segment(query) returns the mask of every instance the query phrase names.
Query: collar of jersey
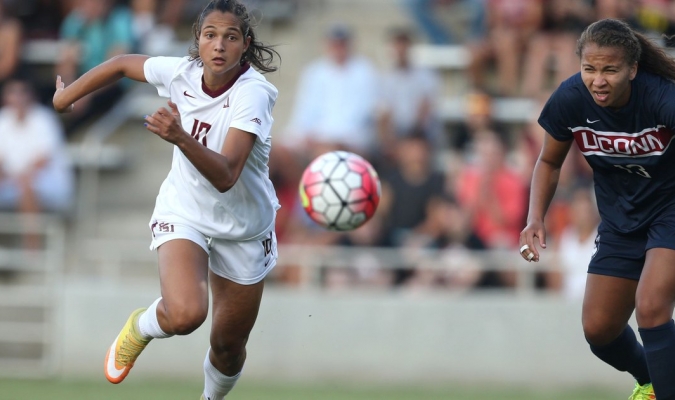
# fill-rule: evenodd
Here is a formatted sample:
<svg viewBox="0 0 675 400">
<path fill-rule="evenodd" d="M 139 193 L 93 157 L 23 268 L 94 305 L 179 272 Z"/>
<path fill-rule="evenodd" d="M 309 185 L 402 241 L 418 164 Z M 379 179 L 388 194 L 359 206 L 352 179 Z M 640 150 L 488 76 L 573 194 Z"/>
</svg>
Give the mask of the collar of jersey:
<svg viewBox="0 0 675 400">
<path fill-rule="evenodd" d="M 228 82 L 223 86 L 215 90 L 210 89 L 205 85 L 203 74 L 201 79 L 202 81 L 202 91 L 210 97 L 215 98 L 221 95 L 230 89 L 239 78 L 250 68 L 250 64 L 244 63 L 237 74 Z"/>
</svg>

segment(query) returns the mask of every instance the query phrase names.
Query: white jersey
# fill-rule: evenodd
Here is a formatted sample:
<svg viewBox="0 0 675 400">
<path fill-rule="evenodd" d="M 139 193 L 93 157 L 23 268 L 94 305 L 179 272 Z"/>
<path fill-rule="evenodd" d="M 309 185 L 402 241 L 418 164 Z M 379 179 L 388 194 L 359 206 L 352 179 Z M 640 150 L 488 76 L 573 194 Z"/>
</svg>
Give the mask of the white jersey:
<svg viewBox="0 0 675 400">
<path fill-rule="evenodd" d="M 178 148 L 174 147 L 172 167 L 158 194 L 153 217 L 154 221 L 170 221 L 191 226 L 206 236 L 237 241 L 258 239 L 266 235 L 273 227 L 279 203 L 269 176 L 268 162 L 271 146 L 272 109 L 277 97 L 277 89 L 258 72 L 246 65 L 232 82 L 216 93 L 202 85 L 203 68 L 198 61 L 191 61 L 186 57 L 151 57 L 144 63 L 145 79 L 156 87 L 160 96 L 169 97 L 176 105 L 179 111 L 183 128 L 207 148 L 220 153 L 229 128 L 235 128 L 257 135 L 255 144 L 235 185 L 227 192 L 221 193 L 199 172 Z"/>
</svg>

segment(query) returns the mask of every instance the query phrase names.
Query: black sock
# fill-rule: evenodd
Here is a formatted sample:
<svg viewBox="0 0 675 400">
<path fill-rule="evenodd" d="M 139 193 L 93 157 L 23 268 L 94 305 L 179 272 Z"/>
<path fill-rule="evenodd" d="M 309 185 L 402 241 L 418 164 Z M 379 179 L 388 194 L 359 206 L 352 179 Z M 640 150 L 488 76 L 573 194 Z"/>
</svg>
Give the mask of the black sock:
<svg viewBox="0 0 675 400">
<path fill-rule="evenodd" d="M 644 344 L 644 347 L 651 377 L 657 399 L 662 400 L 675 400 L 675 322 L 672 320 L 665 324 L 652 328 L 639 328 L 640 335 Z"/>
<path fill-rule="evenodd" d="M 636 380 L 641 385 L 651 382 L 644 349 L 638 341 L 631 327 L 627 326 L 621 334 L 612 342 L 603 346 L 590 345 L 591 350 L 598 358 L 620 371 L 625 371 L 630 373 Z"/>
</svg>

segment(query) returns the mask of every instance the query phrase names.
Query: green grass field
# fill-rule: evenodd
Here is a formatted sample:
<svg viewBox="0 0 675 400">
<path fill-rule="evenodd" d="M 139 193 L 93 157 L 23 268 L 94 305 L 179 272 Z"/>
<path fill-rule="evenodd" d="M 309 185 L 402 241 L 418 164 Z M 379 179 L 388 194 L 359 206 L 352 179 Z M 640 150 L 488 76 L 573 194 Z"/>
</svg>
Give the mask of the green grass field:
<svg viewBox="0 0 675 400">
<path fill-rule="evenodd" d="M 403 387 L 393 388 L 367 388 L 331 386 L 310 386 L 256 385 L 249 382 L 243 382 L 226 398 L 234 400 L 463 400 L 615 400 L 627 398 L 630 393 L 614 392 L 587 389 L 571 390 L 567 392 L 554 392 L 543 390 L 531 390 L 514 387 L 499 389 L 471 388 L 467 387 L 461 388 L 432 389 Z M 77 381 L 45 381 L 0 379 L 0 400 L 34 400 L 38 399 L 63 400 L 198 400 L 202 389 L 201 382 L 176 383 L 172 382 L 125 383 L 120 385 L 112 385 L 105 382 Z"/>
</svg>

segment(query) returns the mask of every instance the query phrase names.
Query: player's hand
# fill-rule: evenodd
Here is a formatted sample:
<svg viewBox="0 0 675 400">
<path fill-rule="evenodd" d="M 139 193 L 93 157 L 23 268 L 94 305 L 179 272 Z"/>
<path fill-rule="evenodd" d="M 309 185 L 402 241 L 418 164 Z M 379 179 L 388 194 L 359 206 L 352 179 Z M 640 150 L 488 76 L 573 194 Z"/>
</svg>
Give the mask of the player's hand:
<svg viewBox="0 0 675 400">
<path fill-rule="evenodd" d="M 546 248 L 546 233 L 544 223 L 541 221 L 532 221 L 524 228 L 520 235 L 520 245 L 519 249 L 522 257 L 529 262 L 530 261 L 539 262 L 539 252 L 535 243 L 537 243 L 542 249 Z"/>
<path fill-rule="evenodd" d="M 177 119 L 178 123 L 182 126 L 180 115 L 180 114 L 177 107 L 175 103 L 174 103 L 170 100 L 168 100 L 167 103 L 173 116 Z"/>
<path fill-rule="evenodd" d="M 67 113 L 73 111 L 74 105 L 72 104 L 62 104 L 64 103 L 62 98 L 65 90 L 65 85 L 62 81 L 61 76 L 57 75 L 55 88 L 55 92 L 53 96 L 53 106 L 56 111 L 60 113 Z"/>
<path fill-rule="evenodd" d="M 177 141 L 184 138 L 187 133 L 183 130 L 178 110 L 175 104 L 170 101 L 168 103 L 170 111 L 163 107 L 159 109 L 154 113 L 145 117 L 145 125 L 148 130 L 154 133 L 163 139 L 175 145 Z"/>
</svg>

